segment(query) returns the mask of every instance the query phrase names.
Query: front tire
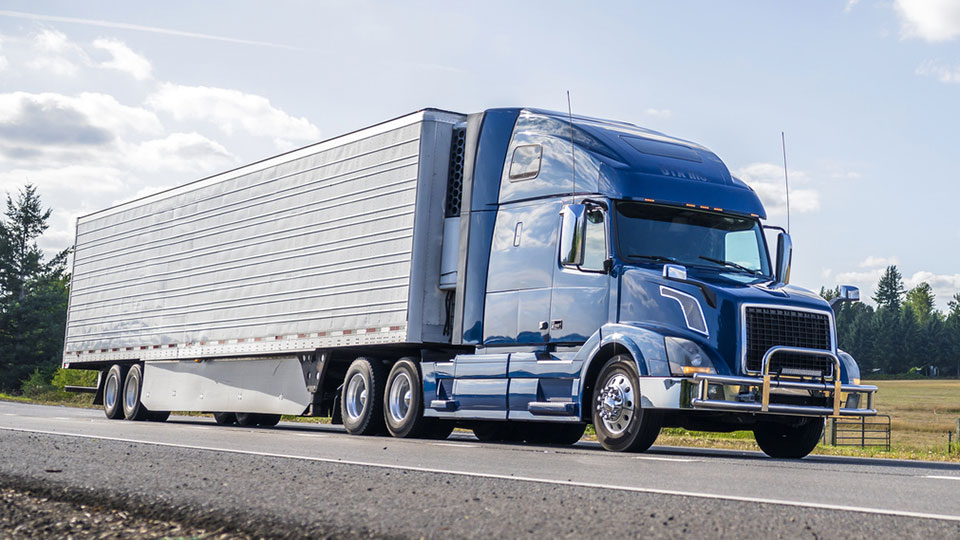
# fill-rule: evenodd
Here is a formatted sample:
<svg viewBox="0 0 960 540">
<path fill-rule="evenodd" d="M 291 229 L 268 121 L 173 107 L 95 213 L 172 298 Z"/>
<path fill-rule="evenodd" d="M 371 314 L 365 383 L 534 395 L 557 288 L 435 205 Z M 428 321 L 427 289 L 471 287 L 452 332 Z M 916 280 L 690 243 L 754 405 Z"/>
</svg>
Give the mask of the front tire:
<svg viewBox="0 0 960 540">
<path fill-rule="evenodd" d="M 348 433 L 358 435 L 371 435 L 382 434 L 385 430 L 383 408 L 384 389 L 387 376 L 384 366 L 378 360 L 361 357 L 356 359 L 349 367 L 345 376 L 341 399 L 341 410 L 343 425 Z"/>
<path fill-rule="evenodd" d="M 124 418 L 124 412 L 122 403 L 123 399 L 123 391 L 125 376 L 124 367 L 119 365 L 112 365 L 109 370 L 104 381 L 103 406 L 106 417 L 113 420 Z"/>
<path fill-rule="evenodd" d="M 757 444 L 767 455 L 773 458 L 790 459 L 799 459 L 808 455 L 817 445 L 823 433 L 824 420 L 820 418 L 806 418 L 797 423 L 778 423 L 768 422 L 757 425 L 754 429 L 754 433 Z"/>
<path fill-rule="evenodd" d="M 143 379 L 142 367 L 138 364 L 134 364 L 129 369 L 125 378 L 123 394 L 123 412 L 124 416 L 127 420 L 140 421 L 149 419 L 151 413 L 141 402 L 141 394 Z"/>
<path fill-rule="evenodd" d="M 626 355 L 617 355 L 609 360 L 602 368 L 594 386 L 592 416 L 598 441 L 606 450 L 622 452 L 643 452 L 651 446 L 659 434 L 661 425 L 660 415 L 655 411 L 642 409 L 639 381 L 639 373 L 634 360 Z"/>
</svg>

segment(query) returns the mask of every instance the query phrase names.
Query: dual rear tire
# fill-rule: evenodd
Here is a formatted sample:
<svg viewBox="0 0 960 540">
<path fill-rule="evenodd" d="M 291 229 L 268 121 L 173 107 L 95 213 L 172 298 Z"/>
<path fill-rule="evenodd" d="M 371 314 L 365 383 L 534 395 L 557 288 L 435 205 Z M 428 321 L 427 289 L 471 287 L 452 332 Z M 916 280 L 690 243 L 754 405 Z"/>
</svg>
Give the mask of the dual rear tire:
<svg viewBox="0 0 960 540">
<path fill-rule="evenodd" d="M 347 370 L 340 401 L 343 424 L 348 433 L 360 435 L 377 435 L 386 433 L 399 438 L 417 438 L 446 439 L 453 430 L 453 423 L 425 417 L 421 375 L 418 362 L 410 358 L 403 358 L 396 362 L 389 371 L 380 360 L 362 357 L 355 360 Z"/>
<path fill-rule="evenodd" d="M 141 403 L 141 395 L 143 383 L 143 367 L 137 363 L 128 367 L 116 364 L 110 367 L 104 382 L 103 403 L 105 415 L 110 419 L 124 419 L 138 421 L 146 420 L 162 422 L 166 421 L 169 416 L 169 411 L 150 411 Z"/>
</svg>

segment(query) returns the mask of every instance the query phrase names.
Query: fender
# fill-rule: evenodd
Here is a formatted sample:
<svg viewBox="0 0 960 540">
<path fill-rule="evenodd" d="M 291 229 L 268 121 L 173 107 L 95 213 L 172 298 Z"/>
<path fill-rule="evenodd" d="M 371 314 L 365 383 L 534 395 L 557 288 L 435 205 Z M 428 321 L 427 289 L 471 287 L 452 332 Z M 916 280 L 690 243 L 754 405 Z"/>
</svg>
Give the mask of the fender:
<svg viewBox="0 0 960 540">
<path fill-rule="evenodd" d="M 662 334 L 636 325 L 612 323 L 604 325 L 585 342 L 576 356 L 577 360 L 584 360 L 581 369 L 579 395 L 582 400 L 587 385 L 592 384 L 591 375 L 593 371 L 599 370 L 599 365 L 593 366 L 598 357 L 608 357 L 601 351 L 606 351 L 609 346 L 614 345 L 621 347 L 632 357 L 637 364 L 638 371 L 641 376 L 670 377 L 670 371 Z"/>
<path fill-rule="evenodd" d="M 861 378 L 861 374 L 858 363 L 855 360 L 849 353 L 838 349 L 837 353 L 841 366 L 841 382 L 844 384 L 859 384 L 859 379 Z"/>
</svg>

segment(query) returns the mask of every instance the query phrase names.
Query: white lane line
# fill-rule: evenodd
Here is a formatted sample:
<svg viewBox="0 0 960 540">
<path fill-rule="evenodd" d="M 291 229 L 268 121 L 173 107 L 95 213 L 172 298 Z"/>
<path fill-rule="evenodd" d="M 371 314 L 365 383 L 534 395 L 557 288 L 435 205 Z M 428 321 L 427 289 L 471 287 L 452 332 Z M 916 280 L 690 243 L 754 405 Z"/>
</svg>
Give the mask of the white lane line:
<svg viewBox="0 0 960 540">
<path fill-rule="evenodd" d="M 435 443 L 428 443 L 435 446 L 457 447 L 464 448 L 474 448 L 478 446 L 473 444 L 453 443 L 449 443 L 433 442 Z"/>
<path fill-rule="evenodd" d="M 317 438 L 323 438 L 327 436 L 328 435 L 323 434 L 307 433 L 294 433 L 293 435 L 300 437 Z"/>
<path fill-rule="evenodd" d="M 0 430 L 72 437 L 130 443 L 148 444 L 158 446 L 239 454 L 302 460 L 325 463 L 351 465 L 439 474 L 449 474 L 461 476 L 515 481 L 630 492 L 691 497 L 718 500 L 829 510 L 960 522 L 960 515 L 950 515 L 810 502 L 696 492 L 581 482 L 490 473 L 484 473 L 413 466 L 396 465 L 331 458 L 327 458 L 204 446 L 161 442 L 123 438 L 6 427 L 0 426 Z"/>
<path fill-rule="evenodd" d="M 930 475 L 926 475 L 922 478 L 936 479 L 951 480 L 960 481 L 960 476 L 944 476 Z"/>
<path fill-rule="evenodd" d="M 660 461 L 677 462 L 701 462 L 704 460 L 689 458 L 673 458 L 667 457 L 645 456 L 634 456 L 633 459 L 644 460 Z"/>
<path fill-rule="evenodd" d="M 17 416 L 16 414 L 12 413 L 4 413 L 5 416 Z"/>
<path fill-rule="evenodd" d="M 58 420 L 72 420 L 72 418 L 66 417 L 53 417 L 53 419 Z"/>
</svg>

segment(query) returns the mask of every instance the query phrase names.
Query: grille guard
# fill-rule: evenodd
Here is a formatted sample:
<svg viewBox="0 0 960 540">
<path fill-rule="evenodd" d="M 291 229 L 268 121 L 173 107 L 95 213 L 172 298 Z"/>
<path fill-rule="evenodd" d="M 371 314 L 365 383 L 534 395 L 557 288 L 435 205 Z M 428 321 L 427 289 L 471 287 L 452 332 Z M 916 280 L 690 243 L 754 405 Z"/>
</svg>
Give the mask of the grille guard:
<svg viewBox="0 0 960 540">
<path fill-rule="evenodd" d="M 842 384 L 840 378 L 840 361 L 836 354 L 824 350 L 782 346 L 769 348 L 762 360 L 761 378 L 710 374 L 694 374 L 693 381 L 697 388 L 694 396 L 690 403 L 693 408 L 737 412 L 755 412 L 777 414 L 807 416 L 872 416 L 877 414 L 874 405 L 874 394 L 877 390 L 877 386 L 867 385 Z M 834 363 L 833 382 L 808 382 L 800 380 L 792 380 L 772 379 L 769 373 L 770 360 L 774 355 L 781 353 L 802 354 L 830 358 Z M 782 404 L 770 403 L 770 392 L 772 388 L 819 391 L 829 394 L 832 399 L 833 407 Z M 709 388 L 711 384 L 756 387 L 760 388 L 761 402 L 743 402 L 709 399 Z M 841 408 L 841 393 L 866 395 L 866 407 L 859 408 Z"/>
</svg>

